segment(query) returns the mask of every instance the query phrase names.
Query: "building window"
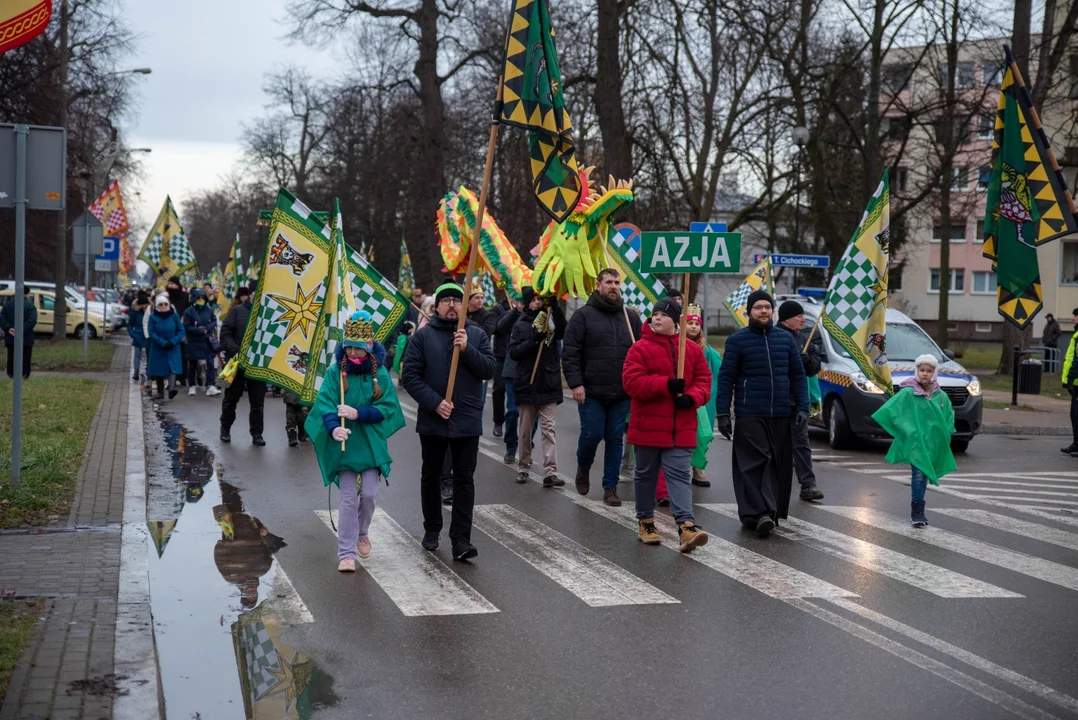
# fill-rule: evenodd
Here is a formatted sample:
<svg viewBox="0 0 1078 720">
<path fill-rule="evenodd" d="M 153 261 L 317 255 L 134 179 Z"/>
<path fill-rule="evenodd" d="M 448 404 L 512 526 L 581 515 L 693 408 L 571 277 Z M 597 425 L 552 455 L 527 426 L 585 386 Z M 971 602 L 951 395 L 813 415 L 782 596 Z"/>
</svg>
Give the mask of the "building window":
<svg viewBox="0 0 1078 720">
<path fill-rule="evenodd" d="M 904 116 L 899 117 L 885 117 L 881 119 L 881 131 L 884 138 L 888 140 L 900 141 L 906 138 L 909 134 L 912 125 L 911 118 Z"/>
<path fill-rule="evenodd" d="M 976 231 L 973 242 L 983 244 L 985 237 L 985 222 L 983 218 L 977 220 Z"/>
<path fill-rule="evenodd" d="M 913 66 L 908 64 L 895 64 L 882 67 L 882 83 L 885 88 L 894 94 L 908 88 L 911 79 L 913 74 Z"/>
<path fill-rule="evenodd" d="M 951 141 L 956 144 L 963 144 L 969 142 L 969 129 L 971 116 L 956 116 L 951 119 Z M 940 144 L 944 144 L 948 141 L 944 134 L 948 125 L 945 121 L 940 120 L 934 123 L 934 129 L 936 142 Z"/>
<path fill-rule="evenodd" d="M 898 167 L 895 174 L 896 178 L 896 189 L 901 192 L 907 191 L 909 171 L 907 167 Z"/>
<path fill-rule="evenodd" d="M 949 293 L 964 293 L 964 269 L 960 268 L 950 268 L 950 282 Z M 938 268 L 930 269 L 929 292 L 936 293 L 940 292 L 940 271 Z"/>
<path fill-rule="evenodd" d="M 992 323 L 975 323 L 975 332 L 980 333 L 988 333 L 992 332 Z"/>
<path fill-rule="evenodd" d="M 994 115 L 979 115 L 977 122 L 977 136 L 981 139 L 992 139 L 994 135 L 995 117 Z"/>
<path fill-rule="evenodd" d="M 903 283 L 903 272 L 898 266 L 889 268 L 888 273 L 888 292 L 901 292 Z"/>
<path fill-rule="evenodd" d="M 956 167 L 952 167 L 952 175 L 951 191 L 966 191 L 969 187 L 969 169 L 963 165 Z"/>
<path fill-rule="evenodd" d="M 966 225 L 963 220 L 960 225 L 957 221 L 952 221 L 950 228 L 949 238 L 951 242 L 966 242 Z M 942 223 L 937 219 L 934 224 L 932 238 L 933 242 L 940 242 L 944 235 Z"/>
<path fill-rule="evenodd" d="M 994 62 L 988 61 L 982 62 L 982 81 L 985 86 L 997 86 L 1001 85 L 1004 71 L 1004 67 L 995 65 Z"/>
<path fill-rule="evenodd" d="M 955 80 L 955 88 L 970 88 L 974 86 L 975 72 L 975 63 L 971 62 L 961 62 L 956 65 Z M 947 63 L 941 63 L 939 67 L 939 79 L 941 88 L 947 88 L 948 80 L 948 67 Z"/>
<path fill-rule="evenodd" d="M 978 171 L 978 189 L 982 190 L 987 189 L 991 179 L 992 169 L 990 166 L 981 166 Z"/>
<path fill-rule="evenodd" d="M 971 294 L 995 294 L 997 285 L 996 273 L 992 271 L 973 271 Z"/>
<path fill-rule="evenodd" d="M 1078 285 L 1078 241 L 1061 241 L 1060 283 L 1067 285 Z"/>
</svg>

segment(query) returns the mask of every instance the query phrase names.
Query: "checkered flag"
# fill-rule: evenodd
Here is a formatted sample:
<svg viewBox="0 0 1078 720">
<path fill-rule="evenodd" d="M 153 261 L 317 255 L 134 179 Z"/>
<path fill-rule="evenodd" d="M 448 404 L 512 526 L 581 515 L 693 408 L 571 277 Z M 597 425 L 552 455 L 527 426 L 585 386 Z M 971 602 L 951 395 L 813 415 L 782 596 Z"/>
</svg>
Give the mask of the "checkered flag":
<svg viewBox="0 0 1078 720">
<path fill-rule="evenodd" d="M 168 242 L 166 251 L 175 273 L 181 273 L 196 266 L 196 261 L 194 253 L 188 242 L 184 232 L 181 227 L 178 232 L 171 236 Z"/>
<path fill-rule="evenodd" d="M 845 335 L 851 335 L 866 322 L 873 308 L 875 296 L 869 289 L 878 284 L 878 276 L 872 261 L 855 247 L 850 248 L 856 252 L 843 258 L 833 277 L 829 288 L 827 300 L 827 313 Z"/>
<path fill-rule="evenodd" d="M 104 235 L 110 237 L 118 236 L 130 229 L 118 181 L 114 181 L 91 205 L 88 210 L 104 225 Z"/>
<path fill-rule="evenodd" d="M 154 234 L 146 243 L 138 256 L 152 266 L 155 272 L 160 266 L 160 262 L 164 238 L 159 234 Z"/>
<path fill-rule="evenodd" d="M 245 365 L 257 367 L 263 367 L 269 364 L 269 360 L 283 343 L 287 334 L 288 324 L 279 318 L 286 311 L 272 296 L 264 295 L 258 307 L 258 312 L 254 320 L 254 331 L 245 356 Z"/>
<path fill-rule="evenodd" d="M 375 339 L 384 343 L 405 317 L 410 301 L 388 280 L 383 276 L 357 251 L 349 249 L 349 268 L 352 292 L 356 302 L 356 309 L 362 309 L 370 312 L 375 329 Z"/>
<path fill-rule="evenodd" d="M 624 223 L 615 226 L 615 232 L 609 236 L 609 244 L 614 251 L 608 254 L 613 268 L 619 271 L 623 280 L 621 290 L 625 304 L 635 309 L 643 319 L 649 315 L 655 303 L 666 294 L 666 289 L 659 277 L 638 271 L 639 257 L 638 245 L 640 230 L 635 225 Z"/>
<path fill-rule="evenodd" d="M 732 319 L 739 329 L 748 326 L 748 311 L 747 302 L 751 293 L 759 289 L 763 289 L 772 295 L 774 295 L 772 269 L 770 255 L 767 255 L 749 274 L 737 288 L 725 298 L 723 302 Z"/>
</svg>

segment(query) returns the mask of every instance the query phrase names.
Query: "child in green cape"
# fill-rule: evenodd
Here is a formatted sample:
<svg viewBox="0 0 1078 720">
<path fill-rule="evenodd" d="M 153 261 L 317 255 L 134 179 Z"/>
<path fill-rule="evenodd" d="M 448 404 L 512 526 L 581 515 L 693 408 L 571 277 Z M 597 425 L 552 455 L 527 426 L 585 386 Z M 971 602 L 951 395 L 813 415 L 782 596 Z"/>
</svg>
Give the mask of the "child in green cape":
<svg viewBox="0 0 1078 720">
<path fill-rule="evenodd" d="M 336 350 L 336 363 L 327 368 L 319 393 L 305 423 L 305 429 L 313 443 L 325 485 L 337 483 L 340 489 L 338 544 L 338 572 L 354 572 L 357 558 L 367 559 L 373 551 L 368 531 L 374 513 L 380 476 L 388 478 L 392 461 L 387 444 L 388 438 L 406 425 L 388 369 L 384 366 L 386 355 L 384 347 L 374 339 L 371 317 L 365 310 L 352 313 L 345 327 L 345 337 Z M 344 403 L 340 402 L 342 382 L 344 389 Z"/>
<path fill-rule="evenodd" d="M 951 435 L 954 429 L 954 412 L 950 400 L 937 383 L 938 360 L 934 355 L 924 354 L 915 359 L 915 375 L 899 383 L 900 390 L 871 417 L 885 430 L 895 438 L 885 459 L 892 464 L 907 463 L 911 465 L 911 522 L 914 527 L 922 527 L 928 524 L 925 514 L 925 495 L 928 481 L 938 486 L 940 477 L 957 469 L 950 447 Z"/>
</svg>

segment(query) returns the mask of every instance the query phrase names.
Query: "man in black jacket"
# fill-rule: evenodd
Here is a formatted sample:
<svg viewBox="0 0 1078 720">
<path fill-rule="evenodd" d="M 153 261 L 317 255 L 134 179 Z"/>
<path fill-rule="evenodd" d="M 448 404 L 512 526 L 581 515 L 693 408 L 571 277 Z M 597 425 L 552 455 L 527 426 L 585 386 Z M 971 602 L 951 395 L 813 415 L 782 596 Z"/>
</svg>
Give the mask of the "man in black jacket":
<svg viewBox="0 0 1078 720">
<path fill-rule="evenodd" d="M 807 378 L 817 376 L 821 368 L 823 349 L 821 335 L 803 329 L 805 318 L 803 308 L 797 301 L 789 300 L 782 303 L 778 310 L 778 327 L 790 332 L 795 340 Z M 807 422 L 801 424 L 798 414 L 792 411 L 790 417 L 790 429 L 793 451 L 793 462 L 798 481 L 801 486 L 800 499 L 809 501 L 824 499 L 824 494 L 818 488 L 812 465 L 812 459 Z M 791 395 L 791 408 L 796 405 Z"/>
<path fill-rule="evenodd" d="M 523 287 L 522 292 L 525 309 L 513 328 L 508 352 L 517 365 L 517 371 L 513 386 L 514 395 L 519 411 L 519 422 L 522 427 L 531 427 L 538 417 L 543 448 L 543 487 L 564 487 L 564 481 L 558 476 L 555 426 L 557 405 L 562 402 L 561 366 L 558 343 L 564 336 L 566 325 L 565 317 L 555 296 L 541 297 L 530 287 Z M 524 433 L 520 440 L 520 448 L 517 483 L 527 483 L 530 473 L 533 443 L 531 433 Z"/>
<path fill-rule="evenodd" d="M 262 436 L 264 425 L 264 399 L 266 392 L 266 384 L 261 381 L 247 379 L 241 366 L 237 371 L 234 379 L 224 394 L 222 406 L 220 440 L 226 443 L 231 442 L 230 429 L 235 420 L 237 403 L 246 388 L 250 406 L 249 419 L 249 427 L 253 444 L 257 446 L 264 446 L 265 442 Z M 231 309 L 221 325 L 220 340 L 227 361 L 240 352 L 243 339 L 250 318 L 252 301 L 250 288 L 244 286 L 239 288 L 237 295 L 241 302 Z"/>
<path fill-rule="evenodd" d="M 452 453 L 454 490 L 452 516 L 449 532 L 454 560 L 469 560 L 479 554 L 470 541 L 474 500 L 474 473 L 477 462 L 479 437 L 482 433 L 483 382 L 493 377 L 496 362 L 485 330 L 469 322 L 463 331 L 457 329 L 459 313 L 463 311 L 463 288 L 453 283 L 446 283 L 437 289 L 435 312 L 427 326 L 417 331 L 408 344 L 402 369 L 403 386 L 418 405 L 416 425 L 422 448 L 421 493 L 425 532 L 422 544 L 426 550 L 437 550 L 443 522 L 440 499 L 440 476 L 447 449 Z M 453 396 L 445 398 L 454 347 L 461 349 Z"/>
<path fill-rule="evenodd" d="M 30 298 L 31 288 L 24 285 L 24 297 L 18 301 L 23 303 L 23 339 L 21 375 L 24 379 L 29 378 L 31 371 L 31 362 L 34 339 L 34 329 L 38 320 L 37 312 L 34 301 Z M 7 351 L 7 359 L 6 372 L 9 378 L 14 378 L 15 352 L 15 326 L 16 298 L 13 296 L 5 302 L 0 310 L 0 331 L 3 335 Z"/>
<path fill-rule="evenodd" d="M 185 312 L 190 305 L 188 294 L 183 288 L 178 276 L 173 275 L 167 281 L 166 288 L 170 303 L 173 308 L 181 319 Z M 188 364 L 187 343 L 186 337 L 180 346 L 182 362 L 182 367 L 186 368 Z M 183 373 L 176 377 L 176 383 L 181 386 L 186 386 L 186 377 Z"/>
<path fill-rule="evenodd" d="M 626 353 L 642 332 L 638 314 L 625 308 L 620 289 L 621 280 L 618 271 L 611 269 L 602 269 L 597 280 L 597 288 L 589 298 L 587 304 L 572 315 L 566 329 L 563 352 L 563 367 L 566 380 L 578 405 L 581 430 L 577 451 L 576 490 L 583 495 L 590 491 L 590 471 L 600 441 L 605 441 L 602 485 L 605 503 L 615 506 L 622 504 L 616 492 L 630 402 L 622 384 L 622 374 Z"/>
<path fill-rule="evenodd" d="M 511 310 L 507 296 L 506 296 L 488 312 L 492 327 L 492 341 L 494 354 L 497 362 L 491 395 L 493 404 L 492 411 L 494 428 L 492 433 L 496 437 L 502 437 L 505 420 L 505 409 L 506 393 L 504 377 L 502 371 L 507 353 L 509 336 L 511 332 L 511 326 L 508 332 L 502 333 L 499 327 L 499 321 Z"/>
</svg>

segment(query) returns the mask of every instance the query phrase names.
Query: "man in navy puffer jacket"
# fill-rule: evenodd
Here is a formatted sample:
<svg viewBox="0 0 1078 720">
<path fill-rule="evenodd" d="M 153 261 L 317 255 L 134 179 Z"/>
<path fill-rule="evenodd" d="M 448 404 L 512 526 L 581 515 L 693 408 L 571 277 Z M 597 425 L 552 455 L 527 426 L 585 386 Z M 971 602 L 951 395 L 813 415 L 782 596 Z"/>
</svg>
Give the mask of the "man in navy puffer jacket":
<svg viewBox="0 0 1078 720">
<path fill-rule="evenodd" d="M 787 518 L 792 481 L 791 411 L 796 413 L 795 422 L 807 424 L 809 404 L 806 377 L 798 348 L 792 334 L 773 327 L 771 323 L 774 301 L 766 292 L 759 290 L 748 296 L 749 326 L 728 337 L 719 374 L 717 393 L 717 422 L 720 432 L 729 439 L 731 435 L 730 404 L 732 399 L 737 423 L 733 430 L 732 475 L 740 519 L 745 526 L 756 529 L 761 537 L 768 536 L 778 520 Z"/>
</svg>

